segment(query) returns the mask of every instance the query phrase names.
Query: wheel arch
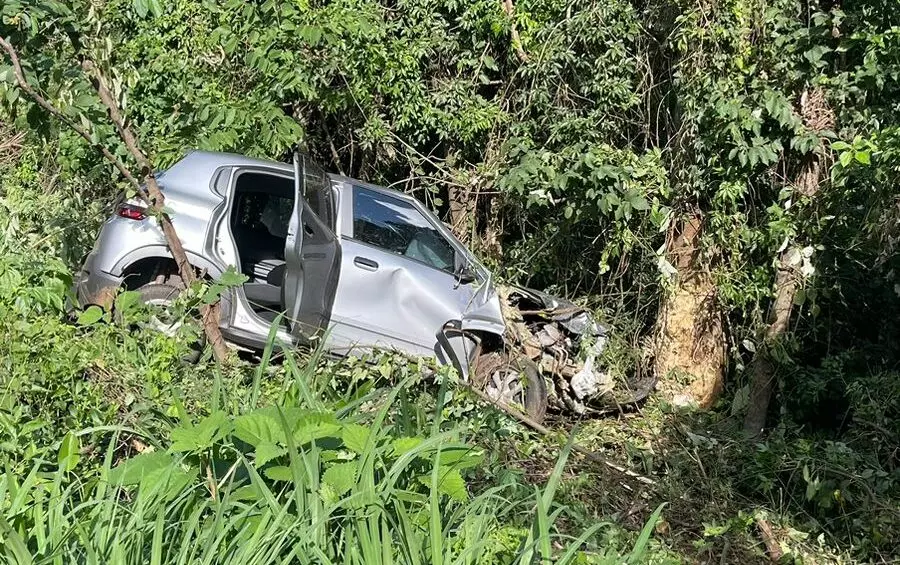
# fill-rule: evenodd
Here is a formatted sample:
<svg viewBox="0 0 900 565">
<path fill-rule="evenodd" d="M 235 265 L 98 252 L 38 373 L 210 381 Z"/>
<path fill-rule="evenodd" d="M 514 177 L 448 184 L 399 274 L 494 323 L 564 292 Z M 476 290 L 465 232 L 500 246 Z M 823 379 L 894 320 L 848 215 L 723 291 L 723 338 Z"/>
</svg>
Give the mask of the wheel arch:
<svg viewBox="0 0 900 565">
<path fill-rule="evenodd" d="M 178 276 L 179 270 L 168 248 L 163 245 L 142 247 L 133 251 L 119 260 L 114 269 L 114 274 L 122 281 L 120 287 L 126 290 L 134 290 L 144 285 L 157 281 L 161 275 L 164 279 L 173 275 Z M 186 251 L 187 259 L 194 268 L 197 277 L 206 280 L 211 280 L 221 275 L 224 270 L 211 261 L 193 252 Z M 230 324 L 232 313 L 233 292 L 223 292 L 220 301 L 220 325 L 226 327 Z"/>
<path fill-rule="evenodd" d="M 503 333 L 497 331 L 495 325 L 484 327 L 472 327 L 459 320 L 448 320 L 438 334 L 438 342 L 435 352 L 438 358 L 442 363 L 454 366 L 462 377 L 468 378 L 470 364 L 474 361 L 475 355 L 489 351 L 502 350 L 504 343 Z"/>
<path fill-rule="evenodd" d="M 178 275 L 177 265 L 171 253 L 166 246 L 160 245 L 141 247 L 129 253 L 120 259 L 115 265 L 111 273 L 112 274 L 123 279 L 122 286 L 130 290 L 151 282 L 159 275 Z M 223 271 L 221 267 L 204 257 L 190 251 L 186 251 L 187 258 L 198 274 L 205 278 L 217 278 Z"/>
</svg>

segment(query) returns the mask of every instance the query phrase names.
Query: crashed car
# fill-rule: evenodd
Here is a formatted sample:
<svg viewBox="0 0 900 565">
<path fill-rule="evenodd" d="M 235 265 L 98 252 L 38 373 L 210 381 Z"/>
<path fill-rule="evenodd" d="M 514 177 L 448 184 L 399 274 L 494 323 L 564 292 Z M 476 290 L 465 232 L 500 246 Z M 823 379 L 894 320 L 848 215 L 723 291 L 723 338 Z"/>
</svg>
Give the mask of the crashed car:
<svg viewBox="0 0 900 565">
<path fill-rule="evenodd" d="M 601 415 L 622 410 L 646 398 L 654 390 L 657 380 L 655 374 L 649 371 L 628 375 L 614 375 L 602 369 L 601 360 L 609 337 L 607 328 L 596 321 L 591 312 L 567 300 L 535 290 L 518 287 L 500 287 L 501 308 L 507 328 L 506 339 L 509 348 L 538 365 L 548 384 L 549 405 L 556 410 L 581 415 Z"/>
<path fill-rule="evenodd" d="M 548 404 L 548 386 L 539 368 L 544 365 L 551 377 L 572 363 L 548 368 L 544 351 L 558 356 L 559 344 L 538 333 L 536 346 L 506 292 L 502 301 L 490 273 L 432 212 L 412 196 L 350 178 L 326 174 L 310 157 L 295 152 L 292 164 L 254 159 L 234 154 L 194 151 L 156 177 L 191 265 L 206 277 L 217 278 L 231 267 L 247 276 L 247 282 L 222 294 L 220 324 L 225 339 L 238 346 L 262 350 L 277 319 L 276 340 L 281 344 L 321 346 L 338 355 L 360 354 L 375 349 L 395 350 L 409 355 L 434 357 L 441 363 L 454 365 L 461 375 L 499 404 L 520 406 L 536 422 L 544 417 Z M 185 289 L 159 226 L 138 198 L 123 201 L 103 226 L 96 243 L 76 277 L 75 294 L 81 305 L 109 306 L 119 289 L 136 290 L 144 303 L 166 308 Z M 603 392 L 588 364 L 577 365 L 583 376 L 575 380 L 579 402 Z M 568 308 L 570 318 L 564 325 L 586 335 L 601 331 L 586 312 Z M 554 299 L 522 289 L 518 291 L 536 301 Z"/>
<path fill-rule="evenodd" d="M 338 355 L 358 354 L 375 349 L 396 350 L 410 355 L 434 357 L 443 364 L 454 364 L 465 379 L 477 373 L 486 393 L 499 403 L 521 406 L 535 421 L 543 418 L 547 405 L 546 385 L 535 364 L 504 347 L 505 322 L 491 274 L 424 205 L 410 195 L 341 176 L 329 175 L 309 157 L 295 152 L 293 164 L 254 159 L 234 154 L 194 151 L 156 177 L 191 265 L 206 276 L 216 279 L 231 266 L 248 277 L 247 282 L 222 294 L 220 324 L 223 335 L 230 343 L 259 350 L 265 346 L 273 323 L 280 319 L 275 338 L 279 343 L 316 345 Z M 123 201 L 103 226 L 95 244 L 76 277 L 75 294 L 80 304 L 108 306 L 119 289 L 136 290 L 144 303 L 166 308 L 185 289 L 159 226 L 138 198 Z"/>
</svg>

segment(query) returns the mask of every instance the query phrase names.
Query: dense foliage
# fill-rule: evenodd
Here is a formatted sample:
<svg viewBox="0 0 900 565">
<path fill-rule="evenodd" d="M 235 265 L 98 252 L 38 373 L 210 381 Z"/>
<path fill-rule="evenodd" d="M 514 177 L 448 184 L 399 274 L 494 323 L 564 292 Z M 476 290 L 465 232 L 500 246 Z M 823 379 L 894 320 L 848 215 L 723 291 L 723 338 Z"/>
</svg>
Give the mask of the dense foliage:
<svg viewBox="0 0 900 565">
<path fill-rule="evenodd" d="M 671 547 L 719 555 L 736 535 L 751 539 L 759 512 L 777 522 L 791 552 L 834 551 L 868 561 L 897 557 L 900 526 L 898 338 L 900 205 L 895 187 L 900 177 L 900 12 L 886 0 L 776 0 L 571 2 L 564 0 L 367 0 L 311 1 L 6 0 L 0 4 L 0 34 L 17 47 L 30 82 L 124 160 L 127 155 L 79 62 L 87 58 L 101 65 L 143 146 L 161 168 L 194 147 L 277 158 L 299 140 L 331 170 L 410 191 L 429 204 L 505 278 L 577 297 L 597 309 L 615 331 L 605 362 L 621 373 L 647 371 L 652 330 L 680 269 L 671 252 L 683 219 L 700 218 L 699 252 L 727 329 L 726 395 L 710 414 L 684 416 L 653 400 L 640 424 L 591 423 L 580 436 L 665 479 L 648 498 L 670 502 Z M 445 545 L 458 553 L 476 531 L 498 531 L 499 560 L 526 559 L 520 548 L 550 543 L 549 506 L 517 491 L 510 511 L 469 467 L 459 475 L 475 498 L 437 512 L 443 465 L 434 450 L 405 462 L 403 483 L 386 484 L 379 470 L 397 465 L 393 446 L 407 436 L 493 446 L 492 434 L 452 432 L 424 412 L 411 417 L 420 427 L 400 425 L 403 402 L 375 403 L 390 413 L 365 451 L 347 445 L 345 431 L 378 410 L 355 414 L 321 391 L 301 397 L 295 365 L 275 369 L 270 390 L 253 392 L 254 368 L 215 377 L 211 368 L 185 369 L 177 363 L 183 344 L 135 328 L 146 313 L 133 304 L 132 320 L 63 319 L 66 289 L 121 184 L 94 150 L 21 94 L 6 59 L 0 59 L 0 327 L 3 333 L 0 461 L 5 467 L 0 532 L 18 532 L 23 553 L 48 556 L 59 543 L 68 551 L 135 552 L 214 539 L 214 526 L 199 526 L 201 515 L 238 532 L 275 536 L 309 527 L 309 536 L 368 535 L 352 503 L 317 525 L 294 520 L 286 530 L 272 526 L 291 505 L 329 505 L 335 493 L 300 488 L 341 464 L 364 460 L 378 465 L 352 475 L 360 497 L 382 497 L 396 506 L 379 507 L 377 534 L 397 539 L 407 561 L 430 561 Z M 300 451 L 283 441 L 265 443 L 274 462 L 261 463 L 237 425 L 257 408 L 258 396 L 288 412 L 303 409 L 327 418 L 329 446 Z M 127 485 L 114 499 L 98 484 L 129 453 L 132 438 L 152 437 L 167 464 L 191 474 L 179 497 L 144 499 Z M 748 369 L 761 351 L 773 360 L 776 387 L 765 439 L 748 444 L 733 434 L 750 401 Z M 572 509 L 561 529 L 574 538 L 591 529 L 569 526 L 611 518 L 626 523 L 635 502 L 625 501 L 556 476 Z M 254 501 L 245 506 L 241 493 L 225 493 L 217 510 L 204 486 L 211 459 L 227 453 L 224 471 L 240 458 L 242 473 L 259 473 Z M 63 534 L 80 521 L 119 529 L 121 500 L 146 501 L 135 536 L 99 547 L 89 530 Z M 797 273 L 786 332 L 770 335 L 768 313 L 780 290 L 779 275 L 792 261 Z M 547 460 L 544 444 L 512 432 L 509 460 Z M 181 449 L 190 421 L 216 429 L 203 449 Z M 374 558 L 347 554 L 350 536 L 317 545 L 325 560 Z M 478 421 L 484 415 L 457 397 L 450 415 Z M 197 529 L 169 530 L 156 525 L 196 513 Z M 44 505 L 49 493 L 69 501 L 57 515 Z M 701 525 L 687 502 L 710 501 Z M 618 545 L 591 532 L 587 548 Z M 273 466 L 293 473 L 287 482 L 265 475 Z M 273 435 L 303 419 L 270 421 Z M 191 559 L 189 553 L 153 553 L 159 560 Z M 404 372 L 385 361 L 382 378 Z M 360 375 L 341 384 L 356 390 Z M 694 519 L 677 525 L 679 512 Z"/>
</svg>

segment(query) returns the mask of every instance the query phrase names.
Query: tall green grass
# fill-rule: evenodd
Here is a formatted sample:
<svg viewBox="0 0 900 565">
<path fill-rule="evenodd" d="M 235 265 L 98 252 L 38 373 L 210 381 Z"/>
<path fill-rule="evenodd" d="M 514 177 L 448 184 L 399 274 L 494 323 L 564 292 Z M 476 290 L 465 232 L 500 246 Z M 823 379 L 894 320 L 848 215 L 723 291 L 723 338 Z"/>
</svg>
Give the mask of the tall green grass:
<svg viewBox="0 0 900 565">
<path fill-rule="evenodd" d="M 658 512 L 652 517 L 629 556 L 598 546 L 598 525 L 574 536 L 562 534 L 555 526 L 562 510 L 553 501 L 570 451 L 564 449 L 546 486 L 523 498 L 520 489 L 494 485 L 474 494 L 465 480 L 468 470 L 483 463 L 479 449 L 460 440 L 461 430 L 441 418 L 445 388 L 441 388 L 430 424 L 416 428 L 400 412 L 410 407 L 396 400 L 407 384 L 331 400 L 325 395 L 315 358 L 303 365 L 287 354 L 283 364 L 290 378 L 273 405 L 259 406 L 259 385 L 273 349 L 269 347 L 246 395 L 240 402 L 225 402 L 218 383 L 214 388 L 210 414 L 196 422 L 184 415 L 163 440 L 142 439 L 157 447 L 128 458 L 122 449 L 125 430 L 107 429 L 108 444 L 100 462 L 83 461 L 79 437 L 95 437 L 104 430 L 91 429 L 65 436 L 56 461 L 37 460 L 24 478 L 7 472 L 0 479 L 0 554 L 8 563 L 87 564 L 131 563 L 172 564 L 214 563 L 255 564 L 290 563 L 350 564 L 605 563 L 640 562 Z M 240 407 L 227 413 L 216 408 L 236 404 Z"/>
</svg>

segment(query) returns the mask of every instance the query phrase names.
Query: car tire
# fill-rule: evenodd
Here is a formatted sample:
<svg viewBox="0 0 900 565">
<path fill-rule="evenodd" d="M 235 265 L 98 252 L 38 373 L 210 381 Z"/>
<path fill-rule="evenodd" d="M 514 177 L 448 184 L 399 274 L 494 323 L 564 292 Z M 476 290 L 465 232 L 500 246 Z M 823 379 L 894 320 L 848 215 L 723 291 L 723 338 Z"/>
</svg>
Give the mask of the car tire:
<svg viewBox="0 0 900 565">
<path fill-rule="evenodd" d="M 522 407 L 526 415 L 536 423 L 542 422 L 546 414 L 548 403 L 548 396 L 546 384 L 538 366 L 531 360 L 521 356 L 513 356 L 500 352 L 490 352 L 480 356 L 476 362 L 474 385 L 479 387 L 495 402 L 499 405 L 516 408 Z"/>
<path fill-rule="evenodd" d="M 161 306 L 171 305 L 185 288 L 179 277 L 170 277 L 164 282 L 157 282 L 149 283 L 137 288 L 136 291 L 140 296 L 140 303 Z M 205 343 L 205 334 L 201 333 L 199 339 L 190 346 L 190 352 L 183 356 L 182 359 L 185 363 L 194 364 L 198 362 L 202 354 Z M 163 333 L 168 333 L 164 328 L 156 327 L 157 330 Z"/>
</svg>

